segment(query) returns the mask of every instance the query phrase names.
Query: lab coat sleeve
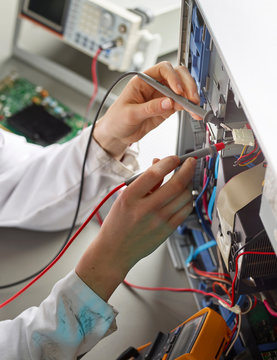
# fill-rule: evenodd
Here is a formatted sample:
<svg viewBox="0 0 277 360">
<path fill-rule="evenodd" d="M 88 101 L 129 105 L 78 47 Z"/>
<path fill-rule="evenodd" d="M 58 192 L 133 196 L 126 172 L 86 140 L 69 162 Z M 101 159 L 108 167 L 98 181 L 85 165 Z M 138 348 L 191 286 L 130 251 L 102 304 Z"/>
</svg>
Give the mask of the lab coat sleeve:
<svg viewBox="0 0 277 360">
<path fill-rule="evenodd" d="M 71 226 L 76 207 L 79 193 L 82 165 L 86 147 L 91 129 L 87 128 L 79 136 L 64 144 L 54 144 L 44 148 L 40 146 L 26 143 L 25 139 L 16 135 L 0 130 L 0 226 L 25 228 L 49 231 L 65 229 Z M 92 139 L 85 170 L 85 178 L 81 206 L 77 223 L 83 221 L 108 191 L 133 175 L 138 168 L 138 164 L 136 160 L 136 152 L 130 148 L 126 152 L 123 161 L 114 160 Z"/>
<path fill-rule="evenodd" d="M 76 359 L 87 352 L 104 336 L 112 332 L 116 329 L 115 322 L 116 311 L 96 294 L 72 271 L 67 276 L 56 283 L 49 296 L 41 303 L 39 307 L 31 307 L 23 312 L 13 320 L 0 321 L 0 346 L 1 360 L 34 360 L 38 359 L 51 360 L 67 360 Z"/>
</svg>

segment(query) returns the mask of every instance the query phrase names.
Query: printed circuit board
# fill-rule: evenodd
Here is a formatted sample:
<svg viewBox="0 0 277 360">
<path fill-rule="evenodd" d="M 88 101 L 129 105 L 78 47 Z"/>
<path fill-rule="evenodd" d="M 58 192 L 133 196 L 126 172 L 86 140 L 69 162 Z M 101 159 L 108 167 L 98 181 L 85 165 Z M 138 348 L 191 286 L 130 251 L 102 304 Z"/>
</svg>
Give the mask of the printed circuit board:
<svg viewBox="0 0 277 360">
<path fill-rule="evenodd" d="M 72 110 L 57 99 L 49 95 L 48 91 L 42 87 L 34 84 L 26 79 L 19 77 L 16 73 L 12 73 L 0 81 L 0 127 L 6 130 L 26 137 L 27 141 L 45 146 L 54 143 L 63 143 L 75 137 L 83 128 L 86 123 L 85 118 L 73 112 Z"/>
</svg>

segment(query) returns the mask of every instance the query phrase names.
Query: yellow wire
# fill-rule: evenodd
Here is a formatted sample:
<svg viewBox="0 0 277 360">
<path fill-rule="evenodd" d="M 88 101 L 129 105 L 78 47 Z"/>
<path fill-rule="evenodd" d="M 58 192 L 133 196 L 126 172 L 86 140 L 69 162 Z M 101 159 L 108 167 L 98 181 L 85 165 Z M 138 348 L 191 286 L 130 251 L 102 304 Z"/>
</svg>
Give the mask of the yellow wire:
<svg viewBox="0 0 277 360">
<path fill-rule="evenodd" d="M 246 144 L 243 148 L 239 158 L 240 159 L 243 155 L 247 147 L 247 146 Z"/>
<path fill-rule="evenodd" d="M 245 145 L 242 150 L 241 154 L 240 155 L 237 159 L 234 164 L 237 164 L 235 165 L 239 164 L 239 162 L 241 159 L 247 147 L 247 145 Z"/>
<path fill-rule="evenodd" d="M 254 161 L 255 161 L 258 156 L 258 153 L 255 157 L 248 162 L 244 164 L 239 164 L 239 166 L 246 166 L 250 164 Z"/>
</svg>

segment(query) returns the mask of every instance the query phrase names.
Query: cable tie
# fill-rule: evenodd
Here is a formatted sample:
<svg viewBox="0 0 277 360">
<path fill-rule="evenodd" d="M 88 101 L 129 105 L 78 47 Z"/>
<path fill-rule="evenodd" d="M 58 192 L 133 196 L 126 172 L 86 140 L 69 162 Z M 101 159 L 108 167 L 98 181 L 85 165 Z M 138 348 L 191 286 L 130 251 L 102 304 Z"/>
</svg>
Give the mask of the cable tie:
<svg viewBox="0 0 277 360">
<path fill-rule="evenodd" d="M 236 304 L 235 306 L 231 307 L 227 306 L 225 303 L 220 300 L 219 299 L 219 304 L 228 310 L 236 314 L 241 314 L 241 310 L 240 306 Z"/>
</svg>

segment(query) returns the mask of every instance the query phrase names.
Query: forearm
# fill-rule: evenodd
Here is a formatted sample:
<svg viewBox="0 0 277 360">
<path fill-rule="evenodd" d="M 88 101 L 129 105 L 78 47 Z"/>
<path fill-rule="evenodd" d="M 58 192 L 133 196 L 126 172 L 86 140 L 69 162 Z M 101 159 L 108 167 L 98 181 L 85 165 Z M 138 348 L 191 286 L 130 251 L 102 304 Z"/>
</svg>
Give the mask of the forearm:
<svg viewBox="0 0 277 360">
<path fill-rule="evenodd" d="M 115 317 L 113 309 L 85 285 L 73 271 L 68 276 L 57 283 L 48 297 L 43 301 L 39 307 L 33 307 L 28 309 L 13 320 L 9 320 L 0 322 L 0 351 L 2 360 L 15 360 L 19 358 L 24 359 L 57 359 L 72 360 L 87 352 L 110 330 Z"/>
<path fill-rule="evenodd" d="M 122 259 L 122 253 L 116 254 L 117 249 L 116 245 L 109 247 L 104 244 L 106 239 L 102 238 L 102 233 L 100 232 L 83 255 L 77 265 L 75 270 L 77 274 L 83 282 L 101 297 L 104 301 L 108 301 L 110 297 L 119 285 L 124 279 L 128 271 L 127 270 L 126 265 Z"/>
</svg>

